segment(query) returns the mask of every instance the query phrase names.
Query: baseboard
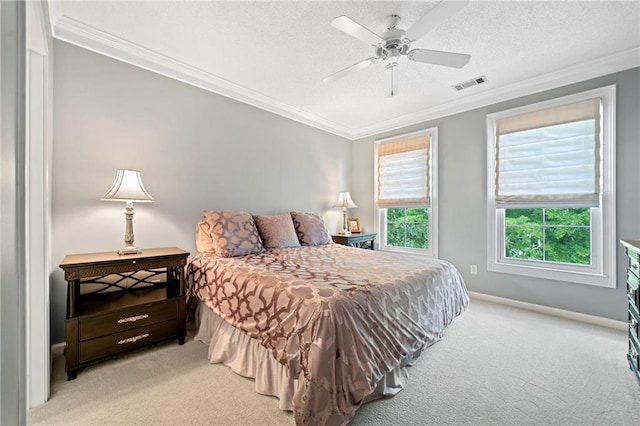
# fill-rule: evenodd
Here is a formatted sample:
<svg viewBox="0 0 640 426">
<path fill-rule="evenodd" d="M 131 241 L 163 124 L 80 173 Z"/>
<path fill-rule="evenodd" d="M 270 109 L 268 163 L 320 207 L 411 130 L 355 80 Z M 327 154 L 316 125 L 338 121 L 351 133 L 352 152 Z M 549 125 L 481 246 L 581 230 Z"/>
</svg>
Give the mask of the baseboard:
<svg viewBox="0 0 640 426">
<path fill-rule="evenodd" d="M 626 322 L 614 320 L 607 318 L 591 315 L 535 304 L 510 299 L 474 292 L 468 292 L 471 298 L 514 307 L 522 309 L 573 320 L 600 326 L 624 331 L 628 329 L 628 325 Z"/>
<path fill-rule="evenodd" d="M 56 356 L 63 355 L 64 351 L 66 345 L 65 342 L 61 342 L 51 346 L 51 354 L 52 358 Z"/>
</svg>

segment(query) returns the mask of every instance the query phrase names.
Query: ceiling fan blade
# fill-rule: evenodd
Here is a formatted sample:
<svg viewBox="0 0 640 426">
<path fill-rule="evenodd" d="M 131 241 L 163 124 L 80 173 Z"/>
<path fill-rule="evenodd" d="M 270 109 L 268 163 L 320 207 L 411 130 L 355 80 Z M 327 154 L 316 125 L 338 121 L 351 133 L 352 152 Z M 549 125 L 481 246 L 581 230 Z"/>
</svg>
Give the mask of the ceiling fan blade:
<svg viewBox="0 0 640 426">
<path fill-rule="evenodd" d="M 469 0 L 456 1 L 443 0 L 439 3 L 406 31 L 405 36 L 412 41 L 416 41 L 432 29 L 450 16 L 453 15 L 466 6 L 469 2 Z"/>
<path fill-rule="evenodd" d="M 386 84 L 385 93 L 385 97 L 392 97 L 398 95 L 398 65 L 397 61 L 391 61 L 386 65 L 385 70 L 385 76 Z"/>
<path fill-rule="evenodd" d="M 331 23 L 332 26 L 350 35 L 374 46 L 384 42 L 381 37 L 374 33 L 370 30 L 346 16 L 342 15 L 334 19 Z"/>
<path fill-rule="evenodd" d="M 408 58 L 414 61 L 451 67 L 458 68 L 464 67 L 469 61 L 471 57 L 470 55 L 450 52 L 422 49 L 413 49 L 407 53 Z"/>
<path fill-rule="evenodd" d="M 379 59 L 376 57 L 371 57 L 364 60 L 328 76 L 323 79 L 323 83 L 331 82 L 341 78 L 355 71 L 361 70 L 369 66 L 377 61 Z"/>
</svg>

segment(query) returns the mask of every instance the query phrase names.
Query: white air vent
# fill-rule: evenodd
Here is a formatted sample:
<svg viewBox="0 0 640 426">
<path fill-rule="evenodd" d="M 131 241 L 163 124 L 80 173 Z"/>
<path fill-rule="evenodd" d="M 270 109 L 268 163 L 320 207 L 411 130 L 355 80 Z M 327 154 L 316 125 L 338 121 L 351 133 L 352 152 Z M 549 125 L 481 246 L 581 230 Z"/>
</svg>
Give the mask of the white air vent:
<svg viewBox="0 0 640 426">
<path fill-rule="evenodd" d="M 476 78 L 456 84 L 453 86 L 454 90 L 459 91 L 484 83 L 488 81 L 486 77 L 485 76 L 481 76 L 481 77 Z"/>
</svg>

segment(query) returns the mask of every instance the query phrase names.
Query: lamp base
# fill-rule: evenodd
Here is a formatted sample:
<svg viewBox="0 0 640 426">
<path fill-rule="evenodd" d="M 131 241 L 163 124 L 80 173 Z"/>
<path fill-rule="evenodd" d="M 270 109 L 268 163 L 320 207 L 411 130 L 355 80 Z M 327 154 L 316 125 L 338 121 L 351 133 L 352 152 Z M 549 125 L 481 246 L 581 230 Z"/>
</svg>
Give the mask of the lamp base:
<svg viewBox="0 0 640 426">
<path fill-rule="evenodd" d="M 130 246 L 119 250 L 118 251 L 117 253 L 120 255 L 124 255 L 137 254 L 141 253 L 141 251 L 140 249 L 135 247 Z"/>
<path fill-rule="evenodd" d="M 133 246 L 134 242 L 133 223 L 133 204 L 131 201 L 127 201 L 125 211 L 126 223 L 125 234 L 124 239 L 125 247 L 121 249 L 116 252 L 120 255 L 126 255 L 137 254 L 141 253 L 141 250 Z"/>
<path fill-rule="evenodd" d="M 347 224 L 347 208 L 343 206 L 343 229 L 337 233 L 340 235 L 347 236 L 348 236 L 352 235 L 351 234 Z"/>
</svg>

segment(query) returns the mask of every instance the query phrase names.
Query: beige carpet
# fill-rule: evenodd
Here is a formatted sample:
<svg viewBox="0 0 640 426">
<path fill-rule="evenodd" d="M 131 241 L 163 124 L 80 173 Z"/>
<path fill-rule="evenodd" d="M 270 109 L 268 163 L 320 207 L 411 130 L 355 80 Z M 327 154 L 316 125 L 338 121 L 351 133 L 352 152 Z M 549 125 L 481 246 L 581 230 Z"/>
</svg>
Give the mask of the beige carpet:
<svg viewBox="0 0 640 426">
<path fill-rule="evenodd" d="M 448 327 L 443 340 L 427 350 L 414 366 L 409 369 L 410 379 L 407 387 L 396 397 L 361 406 L 352 425 L 425 425 L 429 424 L 510 425 L 640 425 L 640 386 L 629 369 L 626 359 L 626 333 L 485 302 L 473 300 L 468 310 Z M 28 411 L 28 424 L 67 425 L 161 425 L 293 425 L 294 421 L 291 413 L 279 411 L 275 398 L 255 394 L 252 380 L 235 375 L 226 366 L 209 364 L 206 359 L 207 348 L 202 343 L 190 340 L 182 347 L 171 341 L 81 370 L 75 381 L 67 382 L 62 357 L 55 357 L 50 400 L 42 406 Z"/>
</svg>

